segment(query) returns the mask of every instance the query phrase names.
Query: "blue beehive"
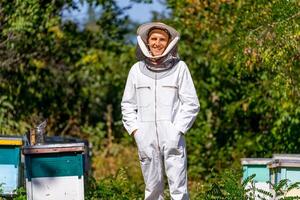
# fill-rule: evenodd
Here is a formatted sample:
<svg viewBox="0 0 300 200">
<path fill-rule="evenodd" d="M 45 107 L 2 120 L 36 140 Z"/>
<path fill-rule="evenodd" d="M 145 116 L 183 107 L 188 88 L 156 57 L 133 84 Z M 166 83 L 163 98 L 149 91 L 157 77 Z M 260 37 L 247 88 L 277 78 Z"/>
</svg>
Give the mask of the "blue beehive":
<svg viewBox="0 0 300 200">
<path fill-rule="evenodd" d="M 257 189 L 262 190 L 268 192 L 270 191 L 270 186 L 268 182 L 269 180 L 269 174 L 268 163 L 273 159 L 267 158 L 243 158 L 245 159 L 241 159 L 241 161 L 243 168 L 243 180 L 244 180 L 255 173 L 254 181 L 254 185 L 257 191 Z M 264 193 L 256 192 L 255 199 L 259 199 L 263 198 L 268 199 L 268 197 L 263 194 Z M 251 190 L 251 189 L 253 185 L 249 182 L 246 186 L 246 188 Z"/>
<path fill-rule="evenodd" d="M 23 152 L 25 156 L 26 177 L 27 199 L 30 200 L 41 200 L 39 199 L 48 200 L 84 200 L 84 159 L 85 143 L 61 143 L 59 144 L 48 144 L 29 146 L 23 147 Z"/>
<path fill-rule="evenodd" d="M 1 137 L 0 138 L 0 172 L 1 196 L 13 196 L 13 193 L 14 195 L 16 189 L 20 186 L 21 180 L 21 158 L 20 149 L 22 145 L 22 139 L 21 137 L 11 136 L 5 136 Z"/>
<path fill-rule="evenodd" d="M 272 184 L 277 184 L 282 180 L 287 179 L 289 184 L 295 183 L 296 182 L 300 182 L 300 155 L 298 154 L 274 154 L 272 162 L 269 163 L 268 166 L 270 170 L 270 180 Z M 287 196 L 299 196 L 300 198 L 300 190 L 298 189 L 294 189 L 288 193 Z"/>
<path fill-rule="evenodd" d="M 254 177 L 254 181 L 259 182 L 265 182 L 269 181 L 269 170 L 267 166 L 267 164 L 273 159 L 265 158 L 243 158 L 241 160 L 243 168 L 243 180 L 244 180 L 248 177 L 254 174 L 257 175 Z"/>
</svg>

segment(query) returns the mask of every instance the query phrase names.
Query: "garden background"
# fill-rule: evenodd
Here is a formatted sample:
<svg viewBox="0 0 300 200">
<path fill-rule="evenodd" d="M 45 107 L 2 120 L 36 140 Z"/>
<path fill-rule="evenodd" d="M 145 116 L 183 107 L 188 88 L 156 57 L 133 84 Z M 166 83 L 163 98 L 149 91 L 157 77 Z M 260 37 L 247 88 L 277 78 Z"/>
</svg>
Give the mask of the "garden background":
<svg viewBox="0 0 300 200">
<path fill-rule="evenodd" d="M 143 199 L 143 183 L 138 161 L 136 147 L 133 140 L 124 130 L 121 120 L 120 103 L 128 71 L 135 62 L 135 31 L 138 24 L 126 14 L 128 7 L 120 7 L 115 0 L 53 0 L 49 1 L 31 0 L 0 0 L 0 133 L 6 135 L 22 135 L 44 119 L 48 119 L 47 134 L 88 139 L 92 146 L 92 172 L 86 193 L 87 199 Z M 193 127 L 186 136 L 187 143 L 189 182 L 192 199 L 201 199 L 206 192 L 211 190 L 213 185 L 231 169 L 240 177 L 241 172 L 240 157 L 271 157 L 273 153 L 300 153 L 300 0 L 165 0 L 166 12 L 153 14 L 153 21 L 160 20 L 176 28 L 181 34 L 179 49 L 180 56 L 188 65 L 194 80 L 201 106 L 201 110 Z M 84 2 L 89 6 L 85 24 L 80 26 L 77 22 L 63 19 L 63 12 L 80 8 Z M 132 0 L 130 4 L 151 3 L 151 0 Z"/>
</svg>

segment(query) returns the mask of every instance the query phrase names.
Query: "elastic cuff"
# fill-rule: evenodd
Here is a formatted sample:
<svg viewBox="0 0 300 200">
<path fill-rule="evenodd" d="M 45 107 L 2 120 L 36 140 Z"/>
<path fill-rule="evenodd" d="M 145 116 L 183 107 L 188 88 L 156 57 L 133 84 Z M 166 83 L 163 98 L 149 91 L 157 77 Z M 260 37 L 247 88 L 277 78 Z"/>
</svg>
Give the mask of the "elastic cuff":
<svg viewBox="0 0 300 200">
<path fill-rule="evenodd" d="M 131 128 L 129 132 L 128 130 L 129 135 L 132 135 L 133 132 L 139 128 L 137 127 L 133 127 L 132 130 Z"/>
</svg>

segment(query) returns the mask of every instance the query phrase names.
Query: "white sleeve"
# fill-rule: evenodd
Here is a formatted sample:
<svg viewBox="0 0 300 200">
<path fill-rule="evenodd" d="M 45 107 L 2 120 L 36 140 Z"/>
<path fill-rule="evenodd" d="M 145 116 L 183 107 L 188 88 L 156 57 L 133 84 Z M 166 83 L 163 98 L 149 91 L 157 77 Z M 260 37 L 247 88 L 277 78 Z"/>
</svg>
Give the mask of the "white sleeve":
<svg viewBox="0 0 300 200">
<path fill-rule="evenodd" d="M 181 102 L 180 108 L 175 118 L 174 123 L 175 128 L 184 134 L 190 129 L 193 124 L 200 109 L 200 106 L 196 92 L 190 72 L 188 68 L 184 62 L 183 63 L 183 69 L 180 75 L 179 82 L 179 98 Z"/>
<path fill-rule="evenodd" d="M 121 104 L 122 116 L 122 121 L 125 128 L 130 135 L 134 130 L 138 128 L 137 125 L 137 102 L 135 85 L 134 80 L 135 79 L 134 75 L 134 67 L 132 67 L 128 75 L 128 76 L 125 88 L 123 95 Z"/>
</svg>

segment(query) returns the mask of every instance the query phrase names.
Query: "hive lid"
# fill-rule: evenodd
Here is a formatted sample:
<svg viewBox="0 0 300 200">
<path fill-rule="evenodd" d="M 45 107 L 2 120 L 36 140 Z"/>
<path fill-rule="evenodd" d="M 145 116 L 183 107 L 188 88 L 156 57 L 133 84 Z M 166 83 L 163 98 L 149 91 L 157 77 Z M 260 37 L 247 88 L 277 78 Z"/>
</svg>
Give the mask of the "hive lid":
<svg viewBox="0 0 300 200">
<path fill-rule="evenodd" d="M 268 163 L 272 161 L 272 159 L 270 158 L 242 158 L 241 160 L 241 164 L 244 165 L 267 165 Z"/>
<path fill-rule="evenodd" d="M 272 168 L 285 167 L 295 167 L 299 168 L 300 166 L 300 159 L 273 159 L 272 162 L 268 163 L 268 168 Z"/>
<path fill-rule="evenodd" d="M 23 145 L 23 141 L 21 136 L 0 136 L 0 145 L 8 145 L 17 146 L 21 146 Z"/>
<path fill-rule="evenodd" d="M 71 152 L 84 152 L 85 148 L 85 144 L 83 143 L 61 143 L 59 144 L 47 144 L 39 145 L 27 146 L 23 147 L 23 153 L 26 154 L 36 154 L 48 153 L 52 153 Z"/>
<path fill-rule="evenodd" d="M 283 160 L 291 159 L 295 160 L 299 159 L 300 161 L 300 154 L 273 154 L 273 159 L 285 159 Z"/>
</svg>

